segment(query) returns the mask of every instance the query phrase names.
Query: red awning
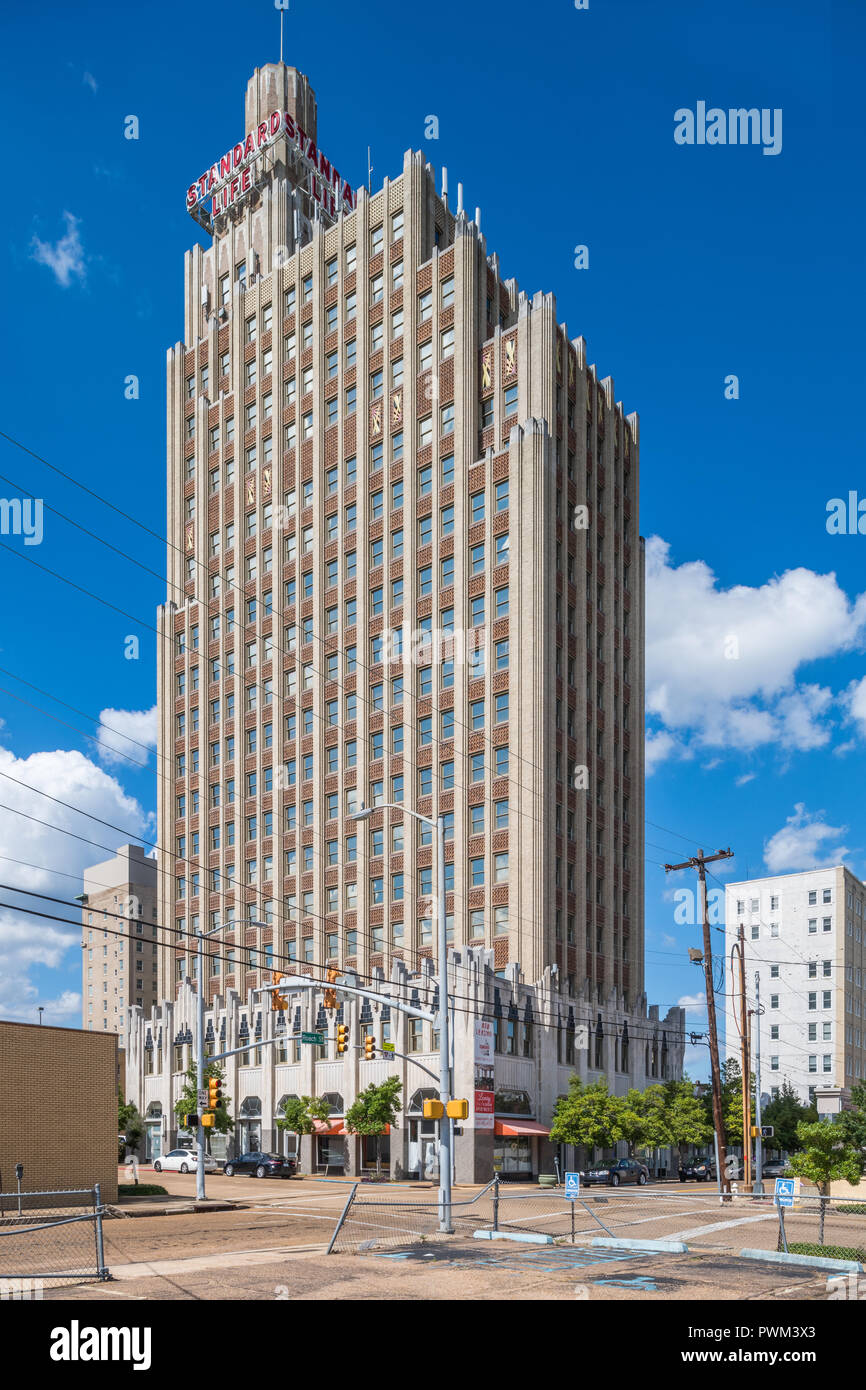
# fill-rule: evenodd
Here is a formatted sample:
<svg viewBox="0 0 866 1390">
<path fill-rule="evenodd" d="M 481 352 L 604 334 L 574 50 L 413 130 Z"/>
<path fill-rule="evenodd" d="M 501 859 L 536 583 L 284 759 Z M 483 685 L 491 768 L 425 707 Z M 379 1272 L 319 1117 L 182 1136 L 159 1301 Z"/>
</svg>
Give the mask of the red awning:
<svg viewBox="0 0 866 1390">
<path fill-rule="evenodd" d="M 314 1131 L 316 1135 L 325 1136 L 346 1135 L 343 1119 L 337 1119 L 333 1121 L 325 1122 L 314 1119 Z"/>
<path fill-rule="evenodd" d="M 548 1136 L 550 1132 L 548 1128 L 535 1121 L 527 1120 L 495 1120 L 494 1131 L 495 1135 L 504 1136 Z"/>
</svg>

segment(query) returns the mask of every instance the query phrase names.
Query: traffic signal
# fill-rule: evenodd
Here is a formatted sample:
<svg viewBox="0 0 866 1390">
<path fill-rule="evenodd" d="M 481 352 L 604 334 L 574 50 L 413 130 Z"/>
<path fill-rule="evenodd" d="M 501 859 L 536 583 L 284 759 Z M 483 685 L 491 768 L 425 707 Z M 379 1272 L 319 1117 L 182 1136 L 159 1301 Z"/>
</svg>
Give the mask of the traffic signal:
<svg viewBox="0 0 866 1390">
<path fill-rule="evenodd" d="M 215 1127 L 215 1115 L 211 1112 L 203 1112 L 201 1119 L 202 1127 Z"/>
<path fill-rule="evenodd" d="M 187 1129 L 196 1129 L 198 1125 L 198 1114 L 185 1114 L 183 1117 L 183 1127 Z"/>
<path fill-rule="evenodd" d="M 219 1077 L 215 1076 L 208 1077 L 208 1109 L 215 1110 L 220 1106 L 222 1098 L 222 1083 Z"/>
<path fill-rule="evenodd" d="M 365 1060 L 375 1060 L 376 1056 L 376 1047 L 375 1038 L 372 1033 L 367 1033 L 364 1039 L 364 1054 Z"/>
<path fill-rule="evenodd" d="M 271 1010 L 284 1011 L 288 1008 L 287 998 L 275 988 L 271 992 Z M 273 979 L 276 986 L 278 981 L 278 972 L 273 971 Z"/>
<path fill-rule="evenodd" d="M 464 1120 L 468 1118 L 469 1110 L 468 1099 L 452 1099 L 446 1103 L 446 1113 L 450 1118 L 458 1120 Z"/>
<path fill-rule="evenodd" d="M 347 1052 L 349 1046 L 348 1037 L 349 1030 L 347 1025 L 343 1023 L 338 1025 L 337 1030 L 337 1054 L 341 1055 Z"/>
<path fill-rule="evenodd" d="M 437 1099 L 424 1099 L 423 1104 L 423 1118 L 437 1120 L 442 1118 L 445 1112 L 445 1108 L 442 1102 Z"/>
<path fill-rule="evenodd" d="M 336 991 L 332 989 L 326 989 L 324 992 L 323 1007 L 326 1009 L 335 1009 L 337 1006 L 337 998 Z M 326 973 L 327 982 L 330 984 L 336 980 L 338 972 L 335 968 L 329 968 Z"/>
</svg>

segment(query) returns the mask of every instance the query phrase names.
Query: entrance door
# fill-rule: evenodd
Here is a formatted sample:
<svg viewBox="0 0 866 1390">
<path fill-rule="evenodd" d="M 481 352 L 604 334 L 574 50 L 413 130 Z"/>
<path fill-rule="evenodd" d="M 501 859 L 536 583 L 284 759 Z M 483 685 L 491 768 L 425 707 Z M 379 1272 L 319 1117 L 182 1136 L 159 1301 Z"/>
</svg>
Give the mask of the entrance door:
<svg viewBox="0 0 866 1390">
<path fill-rule="evenodd" d="M 438 1149 L 436 1129 L 436 1122 L 431 1120 L 410 1120 L 407 1159 L 409 1175 L 422 1179 L 431 1179 L 438 1176 Z"/>
<path fill-rule="evenodd" d="M 161 1121 L 154 1124 L 148 1124 L 146 1131 L 146 1160 L 151 1162 L 155 1159 L 159 1159 L 162 1155 L 161 1139 L 162 1141 L 161 1125 Z"/>
</svg>

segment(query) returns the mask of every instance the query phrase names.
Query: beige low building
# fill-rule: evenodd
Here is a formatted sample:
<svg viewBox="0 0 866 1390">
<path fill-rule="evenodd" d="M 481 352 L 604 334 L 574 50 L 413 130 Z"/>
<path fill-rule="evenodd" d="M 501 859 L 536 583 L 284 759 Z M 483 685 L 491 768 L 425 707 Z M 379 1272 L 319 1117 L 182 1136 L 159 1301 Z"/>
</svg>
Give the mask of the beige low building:
<svg viewBox="0 0 866 1390">
<path fill-rule="evenodd" d="M 114 1032 L 92 1034 L 88 1031 L 1 1021 L 0 1034 L 0 1191 L 16 1191 L 15 1164 L 23 1163 L 23 1191 L 90 1189 L 99 1182 L 103 1201 L 117 1200 L 117 1038 Z"/>
</svg>

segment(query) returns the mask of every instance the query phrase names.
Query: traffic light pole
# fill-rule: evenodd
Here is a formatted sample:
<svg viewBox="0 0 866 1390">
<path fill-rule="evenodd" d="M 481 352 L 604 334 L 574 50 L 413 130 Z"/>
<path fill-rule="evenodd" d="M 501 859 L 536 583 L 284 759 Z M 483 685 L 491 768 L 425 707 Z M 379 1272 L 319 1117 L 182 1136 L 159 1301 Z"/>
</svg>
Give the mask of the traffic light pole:
<svg viewBox="0 0 866 1390">
<path fill-rule="evenodd" d="M 351 817 L 356 820 L 368 819 L 378 810 L 396 810 L 412 816 L 428 826 L 436 833 L 438 846 L 438 947 L 439 1009 L 438 1014 L 440 1047 L 439 1084 L 440 1100 L 445 1108 L 451 1098 L 450 1063 L 450 1022 L 447 965 L 447 926 L 445 880 L 445 818 L 440 813 L 435 820 L 400 804 L 385 803 L 374 808 L 362 808 Z M 443 1233 L 452 1233 L 452 1168 L 453 1138 L 451 1117 L 444 1114 L 439 1122 L 440 1131 L 439 1154 L 439 1230 Z"/>
<path fill-rule="evenodd" d="M 197 943 L 197 1086 L 196 1106 L 197 1128 L 196 1201 L 206 1200 L 205 1183 L 204 1127 L 202 1123 L 203 1106 L 201 1099 L 204 1089 L 204 955 L 203 946 L 206 938 L 217 934 L 221 929 L 208 933 L 196 930 Z"/>
<path fill-rule="evenodd" d="M 205 1200 L 204 1128 L 202 1122 L 202 1108 L 201 1098 L 204 1088 L 204 994 L 203 989 L 204 971 L 203 935 L 199 930 L 197 948 L 198 977 L 197 1000 L 197 1095 L 196 1100 L 197 1136 L 196 1196 L 198 1201 Z"/>
<path fill-rule="evenodd" d="M 440 1077 L 440 1099 L 445 1106 L 450 1098 L 450 1021 L 447 970 L 447 927 L 445 881 L 445 817 L 439 814 L 435 823 L 438 837 L 438 957 L 440 986 L 439 997 Z M 439 1185 L 439 1228 L 442 1233 L 452 1233 L 452 1176 L 453 1122 L 446 1113 L 440 1120 Z"/>
</svg>

